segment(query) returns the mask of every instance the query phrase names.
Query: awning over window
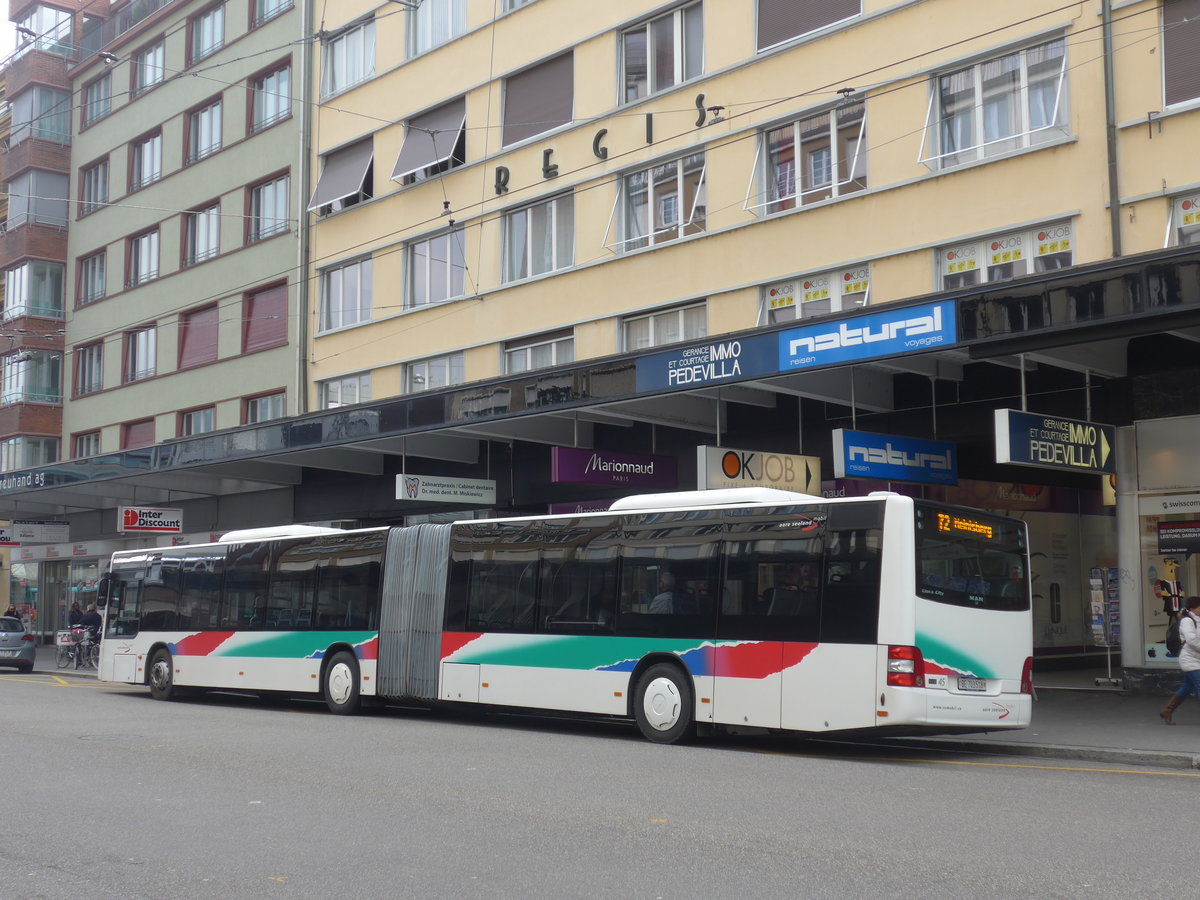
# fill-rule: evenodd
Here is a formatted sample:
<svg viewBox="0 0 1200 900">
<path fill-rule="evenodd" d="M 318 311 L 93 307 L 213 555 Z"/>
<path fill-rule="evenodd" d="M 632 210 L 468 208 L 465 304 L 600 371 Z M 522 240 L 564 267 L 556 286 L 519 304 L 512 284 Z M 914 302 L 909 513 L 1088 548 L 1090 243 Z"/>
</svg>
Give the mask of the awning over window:
<svg viewBox="0 0 1200 900">
<path fill-rule="evenodd" d="M 395 180 L 449 160 L 465 126 L 465 98 L 461 98 L 412 118 L 408 123 L 404 142 L 394 168 L 391 178 Z"/>
<path fill-rule="evenodd" d="M 361 191 L 366 174 L 373 158 L 373 141 L 368 139 L 325 155 L 323 169 L 307 209 L 312 211 L 349 197 Z"/>
</svg>

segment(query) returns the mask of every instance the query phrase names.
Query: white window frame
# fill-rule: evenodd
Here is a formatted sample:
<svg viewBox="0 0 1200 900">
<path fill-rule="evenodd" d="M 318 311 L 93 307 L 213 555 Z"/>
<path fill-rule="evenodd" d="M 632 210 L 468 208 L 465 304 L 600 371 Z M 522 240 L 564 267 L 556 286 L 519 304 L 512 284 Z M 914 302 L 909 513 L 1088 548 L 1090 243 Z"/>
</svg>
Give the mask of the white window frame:
<svg viewBox="0 0 1200 900">
<path fill-rule="evenodd" d="M 105 158 L 84 169 L 82 173 L 80 192 L 80 215 L 90 213 L 100 208 L 108 203 L 109 191 L 109 160 Z"/>
<path fill-rule="evenodd" d="M 73 458 L 85 458 L 98 455 L 102 452 L 101 441 L 101 434 L 98 430 L 75 435 L 73 439 Z"/>
<path fill-rule="evenodd" d="M 12 58 L 18 58 L 33 48 L 61 56 L 70 57 L 74 55 L 76 49 L 72 41 L 72 17 L 70 12 L 46 5 L 39 4 L 28 10 L 23 19 L 14 23 L 17 27 L 17 46 Z"/>
<path fill-rule="evenodd" d="M 869 305 L 870 293 L 871 267 L 869 263 L 858 266 L 806 274 L 766 285 L 762 289 L 759 324 L 766 325 L 849 311 Z"/>
<path fill-rule="evenodd" d="M 193 63 L 213 54 L 224 46 L 224 28 L 225 24 L 224 3 L 204 11 L 190 21 L 190 59 Z"/>
<path fill-rule="evenodd" d="M 48 261 L 28 260 L 4 271 L 4 305 L 0 318 L 7 320 L 26 315 L 47 318 L 64 319 L 65 265 Z"/>
<path fill-rule="evenodd" d="M 106 250 L 102 250 L 81 259 L 79 263 L 80 274 L 78 304 L 85 305 L 94 302 L 106 296 Z"/>
<path fill-rule="evenodd" d="M 707 300 L 703 300 L 622 318 L 620 331 L 622 352 L 632 352 L 672 343 L 702 339 L 707 336 Z M 641 341 L 631 334 L 635 329 L 639 329 L 645 323 L 646 339 Z M 703 317 L 694 315 L 697 311 L 703 313 Z"/>
<path fill-rule="evenodd" d="M 933 76 L 930 83 L 930 100 L 918 160 L 935 171 L 1041 146 L 1066 137 L 1068 125 L 1067 44 L 1061 37 L 996 56 L 958 70 Z M 1058 59 L 1057 68 L 1046 66 L 1039 72 L 1032 71 L 1031 58 Z M 990 88 L 984 81 L 985 73 L 997 75 Z M 946 101 L 951 88 L 959 101 L 953 104 Z M 1010 73 L 1016 74 L 1005 86 L 1003 78 Z M 1008 119 L 1002 134 L 1000 128 L 1002 118 Z"/>
<path fill-rule="evenodd" d="M 373 18 L 352 25 L 335 36 L 323 41 L 322 55 L 321 98 L 327 99 L 373 77 L 375 73 L 375 22 Z"/>
<path fill-rule="evenodd" d="M 619 177 L 617 194 L 606 237 L 611 233 L 613 219 L 618 219 L 621 238 L 611 243 L 606 242 L 605 247 L 616 252 L 627 252 L 663 244 L 706 231 L 707 210 L 706 195 L 707 160 L 705 150 L 701 150 L 664 160 L 653 166 L 626 173 Z M 693 189 L 692 202 L 687 207 L 688 219 L 669 223 L 664 221 L 661 228 L 648 220 L 636 224 L 631 214 L 629 198 L 633 195 L 635 179 L 643 179 L 647 185 L 647 200 L 642 206 L 648 217 L 651 210 L 658 212 L 667 207 L 660 206 L 660 199 L 671 194 L 686 196 L 688 173 L 688 162 L 697 159 L 701 160 L 698 178 Z M 664 178 L 660 181 L 655 174 L 673 165 L 676 171 L 670 183 Z M 645 232 L 630 234 L 635 224 Z"/>
<path fill-rule="evenodd" d="M 23 402 L 58 404 L 62 403 L 61 378 L 61 354 L 43 350 L 25 350 L 0 357 L 0 404 Z"/>
<path fill-rule="evenodd" d="M 423 0 L 417 7 L 408 7 L 406 48 L 409 58 L 421 55 L 458 37 L 466 31 L 467 0 Z"/>
<path fill-rule="evenodd" d="M 935 251 L 935 290 L 954 290 L 975 285 L 1002 282 L 1033 274 L 1048 272 L 1074 265 L 1073 221 L 1066 220 L 1047 223 L 1038 227 L 1001 232 L 982 238 L 939 247 Z M 1025 271 L 1014 271 L 1019 267 Z"/>
<path fill-rule="evenodd" d="M 208 406 L 181 412 L 180 417 L 180 437 L 194 436 L 210 432 L 215 430 L 215 406 Z"/>
<path fill-rule="evenodd" d="M 57 438 L 38 437 L 22 435 L 0 441 L 0 471 L 9 472 L 52 463 L 58 461 L 59 443 Z"/>
<path fill-rule="evenodd" d="M 289 231 L 290 176 L 286 174 L 250 187 L 250 220 L 248 238 L 249 242 L 256 242 Z"/>
<path fill-rule="evenodd" d="M 460 352 L 417 360 L 405 364 L 403 392 L 410 394 L 457 385 L 465 382 L 465 355 Z"/>
<path fill-rule="evenodd" d="M 129 271 L 127 281 L 127 287 L 134 287 L 156 279 L 159 274 L 159 231 L 155 229 L 131 238 L 129 252 Z"/>
<path fill-rule="evenodd" d="M 412 309 L 452 300 L 469 295 L 469 271 L 467 267 L 463 233 L 460 228 L 411 242 L 406 249 L 405 309 Z M 435 259 L 436 247 L 443 244 L 449 249 L 444 260 Z M 435 293 L 432 288 L 435 283 L 440 284 L 441 290 Z M 455 273 L 461 271 L 461 286 Z"/>
<path fill-rule="evenodd" d="M 125 332 L 125 364 L 124 379 L 125 383 L 131 383 L 153 377 L 156 373 L 156 325 Z"/>
<path fill-rule="evenodd" d="M 253 26 L 257 27 L 274 18 L 293 6 L 292 0 L 251 0 L 253 13 Z"/>
<path fill-rule="evenodd" d="M 192 111 L 189 115 L 188 140 L 188 163 L 194 163 L 220 150 L 222 146 L 222 102 L 219 98 L 202 108 Z"/>
<path fill-rule="evenodd" d="M 366 372 L 318 382 L 318 409 L 327 410 L 369 401 L 371 397 L 371 372 Z M 343 398 L 350 389 L 355 398 L 344 402 Z"/>
<path fill-rule="evenodd" d="M 515 340 L 506 343 L 504 349 L 504 374 L 516 374 L 563 365 L 574 361 L 574 333 L 569 331 Z M 536 361 L 539 356 L 543 361 Z"/>
<path fill-rule="evenodd" d="M 111 112 L 112 80 L 111 72 L 105 72 L 102 76 L 88 83 L 84 88 L 83 125 L 89 125 Z"/>
<path fill-rule="evenodd" d="M 245 400 L 245 424 L 255 424 L 281 418 L 286 414 L 286 393 L 281 391 L 275 393 L 253 397 Z"/>
<path fill-rule="evenodd" d="M 503 219 L 503 282 L 508 283 L 566 269 L 574 265 L 574 246 L 575 230 L 573 193 L 566 193 L 506 212 Z M 544 240 L 540 248 L 546 252 L 536 253 L 534 237 L 539 236 L 534 217 L 540 217 L 545 226 L 540 230 Z M 519 254 L 519 266 L 516 258 Z"/>
<path fill-rule="evenodd" d="M 218 203 L 214 203 L 204 208 L 188 212 L 184 215 L 185 223 L 184 228 L 185 242 L 184 265 L 191 266 L 217 256 L 220 251 L 220 208 Z"/>
<path fill-rule="evenodd" d="M 139 51 L 134 57 L 134 81 L 132 95 L 137 96 L 162 83 L 165 77 L 165 42 L 161 40 L 156 43 Z"/>
<path fill-rule="evenodd" d="M 620 36 L 621 70 L 620 104 L 627 104 L 655 95 L 690 80 L 704 76 L 704 16 L 703 3 L 698 0 L 683 5 L 624 30 Z M 657 58 L 658 46 L 655 40 L 655 32 L 661 29 L 670 30 L 672 43 L 672 65 L 669 83 L 656 83 L 659 68 Z M 644 80 L 632 84 L 640 84 L 643 90 L 630 93 L 630 43 L 640 35 L 644 48 Z M 699 35 L 693 34 L 698 26 Z"/>
<path fill-rule="evenodd" d="M 130 190 L 140 189 L 161 180 L 163 174 L 162 155 L 162 134 L 160 132 L 139 140 L 133 145 Z"/>
<path fill-rule="evenodd" d="M 94 343 L 76 348 L 75 385 L 75 394 L 79 396 L 95 393 L 103 390 L 103 354 L 104 344 L 102 340 Z"/>
<path fill-rule="evenodd" d="M 253 79 L 251 87 L 251 132 L 256 133 L 264 130 L 291 115 L 290 76 L 292 67 L 288 64 L 257 76 Z"/>
<path fill-rule="evenodd" d="M 370 257 L 323 270 L 321 274 L 321 285 L 318 332 L 324 332 L 369 322 L 372 314 L 373 274 L 373 263 Z"/>
</svg>

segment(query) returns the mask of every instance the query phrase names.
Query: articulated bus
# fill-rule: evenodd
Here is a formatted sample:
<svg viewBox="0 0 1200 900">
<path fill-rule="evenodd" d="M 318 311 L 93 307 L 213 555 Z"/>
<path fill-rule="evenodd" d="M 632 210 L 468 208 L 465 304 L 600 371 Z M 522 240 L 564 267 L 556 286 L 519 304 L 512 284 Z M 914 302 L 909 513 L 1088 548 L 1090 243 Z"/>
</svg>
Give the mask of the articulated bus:
<svg viewBox="0 0 1200 900">
<path fill-rule="evenodd" d="M 228 533 L 216 544 L 115 552 L 99 593 L 106 605 L 100 680 L 148 685 L 153 697 L 169 701 L 200 689 L 319 696 L 337 714 L 386 700 L 560 711 L 632 719 L 648 740 L 678 743 L 698 730 L 913 733 L 972 732 L 1026 727 L 1031 717 L 1032 617 L 1026 528 L 1021 520 L 879 492 L 866 498 L 829 499 L 762 489 L 634 496 L 616 502 L 608 512 L 338 531 L 297 526 Z"/>
</svg>

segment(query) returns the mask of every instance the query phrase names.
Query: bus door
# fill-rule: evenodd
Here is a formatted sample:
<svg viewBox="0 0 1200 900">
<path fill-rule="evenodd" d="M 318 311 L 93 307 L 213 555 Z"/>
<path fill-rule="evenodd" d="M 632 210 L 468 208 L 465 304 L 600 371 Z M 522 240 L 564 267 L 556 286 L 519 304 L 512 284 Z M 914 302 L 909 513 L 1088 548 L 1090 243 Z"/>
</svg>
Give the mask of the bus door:
<svg viewBox="0 0 1200 900">
<path fill-rule="evenodd" d="M 121 560 L 106 577 L 98 599 L 104 603 L 104 627 L 99 681 L 134 683 L 140 680 L 136 655 L 131 652 L 116 652 L 139 632 L 143 594 L 148 556 L 129 560 Z"/>
</svg>

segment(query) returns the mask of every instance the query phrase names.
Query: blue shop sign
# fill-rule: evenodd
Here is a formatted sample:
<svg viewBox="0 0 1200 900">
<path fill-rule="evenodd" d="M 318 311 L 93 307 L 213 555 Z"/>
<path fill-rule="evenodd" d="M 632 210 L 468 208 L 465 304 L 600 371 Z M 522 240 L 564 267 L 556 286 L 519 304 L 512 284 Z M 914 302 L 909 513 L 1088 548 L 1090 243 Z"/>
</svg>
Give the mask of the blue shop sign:
<svg viewBox="0 0 1200 900">
<path fill-rule="evenodd" d="M 778 367 L 781 372 L 949 346 L 956 343 L 956 325 L 955 306 L 953 300 L 854 317 L 837 322 L 824 322 L 782 332 L 778 335 Z"/>
<path fill-rule="evenodd" d="M 956 446 L 952 443 L 837 429 L 832 432 L 834 472 L 836 478 L 865 478 L 893 481 L 957 485 Z"/>
<path fill-rule="evenodd" d="M 1006 409 L 994 410 L 996 462 L 1060 470 L 1113 475 L 1116 471 L 1114 450 L 1116 434 L 1115 426 L 1057 416 Z"/>
<path fill-rule="evenodd" d="M 775 335 L 761 335 L 731 340 L 713 341 L 672 350 L 639 358 L 636 362 L 636 387 L 639 392 L 669 388 L 686 388 L 714 384 L 746 377 L 774 374 L 776 369 Z"/>
</svg>

